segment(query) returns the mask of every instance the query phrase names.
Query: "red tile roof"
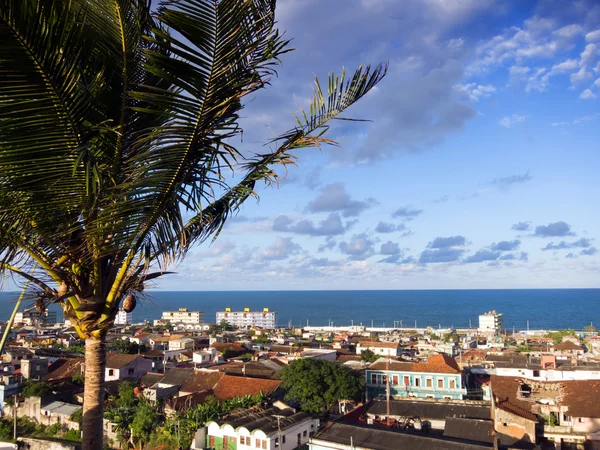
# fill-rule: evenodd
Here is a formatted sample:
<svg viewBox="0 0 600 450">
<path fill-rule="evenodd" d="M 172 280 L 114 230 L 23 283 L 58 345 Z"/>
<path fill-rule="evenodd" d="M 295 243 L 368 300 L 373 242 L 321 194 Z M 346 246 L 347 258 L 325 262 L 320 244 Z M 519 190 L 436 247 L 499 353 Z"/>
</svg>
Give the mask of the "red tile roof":
<svg viewBox="0 0 600 450">
<path fill-rule="evenodd" d="M 390 362 L 389 365 L 390 370 L 408 372 L 441 373 L 454 374 L 458 374 L 462 373 L 455 360 L 446 354 L 438 354 L 429 358 L 427 362 L 418 362 L 414 363 L 410 362 Z M 372 364 L 369 368 L 375 370 L 386 370 L 387 363 L 383 361 Z"/>
<path fill-rule="evenodd" d="M 279 387 L 281 381 L 277 380 L 271 380 L 255 378 L 248 378 L 228 375 L 224 375 L 214 389 L 214 395 L 219 400 L 223 400 L 250 395 L 254 395 L 262 393 L 270 394 L 276 391 Z"/>
<path fill-rule="evenodd" d="M 47 375 L 42 378 L 45 381 L 57 381 L 72 377 L 73 375 L 80 374 L 84 363 L 84 358 L 60 358 L 55 361 L 49 366 Z"/>
<path fill-rule="evenodd" d="M 521 382 L 521 378 L 502 376 L 492 375 L 490 381 L 493 394 L 496 398 L 496 406 L 501 409 L 519 416 L 526 419 L 537 422 L 537 416 L 530 410 L 533 403 L 524 401 L 518 398 L 518 392 Z"/>
</svg>

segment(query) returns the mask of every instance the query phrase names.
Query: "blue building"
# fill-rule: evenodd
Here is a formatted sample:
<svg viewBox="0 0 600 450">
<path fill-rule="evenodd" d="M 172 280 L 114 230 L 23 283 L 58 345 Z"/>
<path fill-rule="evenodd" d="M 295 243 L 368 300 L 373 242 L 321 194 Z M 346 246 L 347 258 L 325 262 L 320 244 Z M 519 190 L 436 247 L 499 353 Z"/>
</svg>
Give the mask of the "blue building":
<svg viewBox="0 0 600 450">
<path fill-rule="evenodd" d="M 366 385 L 369 398 L 386 395 L 387 379 L 389 379 L 390 397 L 412 397 L 446 399 L 461 400 L 466 393 L 466 388 L 464 387 L 462 371 L 458 366 L 455 360 L 446 354 L 439 354 L 429 358 L 427 362 L 404 362 L 392 361 L 388 363 L 384 361 L 377 362 L 368 367 L 366 371 Z"/>
</svg>

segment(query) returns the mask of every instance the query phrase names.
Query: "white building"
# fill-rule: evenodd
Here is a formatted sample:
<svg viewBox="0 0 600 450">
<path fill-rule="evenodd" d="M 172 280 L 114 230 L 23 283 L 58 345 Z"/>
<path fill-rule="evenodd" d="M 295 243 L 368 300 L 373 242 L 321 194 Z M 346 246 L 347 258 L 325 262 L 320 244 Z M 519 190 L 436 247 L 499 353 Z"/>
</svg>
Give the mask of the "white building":
<svg viewBox="0 0 600 450">
<path fill-rule="evenodd" d="M 503 314 L 493 310 L 485 313 L 479 316 L 479 326 L 478 331 L 484 333 L 490 333 L 499 334 L 503 332 Z"/>
<path fill-rule="evenodd" d="M 199 311 L 188 311 L 187 308 L 179 308 L 179 311 L 167 311 L 162 313 L 162 321 L 167 321 L 171 324 L 202 324 L 204 321 L 204 317 L 203 312 Z"/>
<path fill-rule="evenodd" d="M 356 354 L 360 355 L 362 351 L 369 350 L 377 355 L 388 356 L 400 356 L 401 351 L 400 343 L 396 342 L 363 341 L 356 344 Z"/>
<path fill-rule="evenodd" d="M 212 421 L 197 432 L 191 449 L 222 448 L 248 448 L 268 450 L 293 450 L 307 443 L 312 435 L 318 430 L 319 420 L 311 418 L 306 412 L 297 412 L 289 407 L 280 409 L 275 407 L 264 409 L 255 407 L 234 412 L 219 421 Z"/>
<path fill-rule="evenodd" d="M 258 327 L 266 329 L 274 329 L 276 325 L 276 312 L 270 311 L 269 308 L 263 308 L 263 311 L 250 311 L 250 308 L 244 308 L 244 312 L 235 312 L 231 311 L 231 308 L 226 308 L 224 312 L 216 312 L 216 320 L 217 324 L 224 320 L 234 327 L 241 328 L 245 328 Z"/>
<path fill-rule="evenodd" d="M 131 324 L 133 319 L 133 315 L 132 312 L 127 312 L 122 309 L 120 309 L 116 316 L 114 324 L 117 325 L 127 325 Z"/>
<path fill-rule="evenodd" d="M 52 324 L 56 323 L 57 319 L 57 312 L 45 310 L 44 313 L 32 308 L 16 313 L 14 323 L 21 323 L 25 324 L 29 326 L 45 324 Z"/>
</svg>

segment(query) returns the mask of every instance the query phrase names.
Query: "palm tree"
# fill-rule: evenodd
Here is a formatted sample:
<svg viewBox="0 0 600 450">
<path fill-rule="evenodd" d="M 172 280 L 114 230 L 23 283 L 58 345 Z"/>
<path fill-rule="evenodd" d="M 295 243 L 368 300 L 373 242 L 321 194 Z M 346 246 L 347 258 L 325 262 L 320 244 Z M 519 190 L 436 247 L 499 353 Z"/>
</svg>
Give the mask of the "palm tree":
<svg viewBox="0 0 600 450">
<path fill-rule="evenodd" d="M 297 126 L 268 143 L 269 152 L 251 155 L 235 147 L 234 138 L 243 131 L 237 123 L 247 95 L 267 86 L 288 43 L 276 29 L 274 18 L 276 0 L 163 0 L 153 12 L 150 0 L 0 0 L 0 271 L 28 280 L 38 308 L 58 302 L 86 344 L 83 438 L 84 449 L 102 449 L 103 386 L 105 362 L 105 336 L 120 306 L 131 310 L 148 281 L 162 275 L 195 244 L 218 235 L 227 219 L 254 193 L 257 182 L 276 183 L 276 168 L 295 163 L 292 151 L 305 147 L 334 143 L 325 137 L 326 125 L 375 86 L 387 72 L 386 64 L 357 69 L 351 77 L 330 75 L 326 93 L 315 81 L 315 93 L 309 111 L 297 115 Z"/>
</svg>

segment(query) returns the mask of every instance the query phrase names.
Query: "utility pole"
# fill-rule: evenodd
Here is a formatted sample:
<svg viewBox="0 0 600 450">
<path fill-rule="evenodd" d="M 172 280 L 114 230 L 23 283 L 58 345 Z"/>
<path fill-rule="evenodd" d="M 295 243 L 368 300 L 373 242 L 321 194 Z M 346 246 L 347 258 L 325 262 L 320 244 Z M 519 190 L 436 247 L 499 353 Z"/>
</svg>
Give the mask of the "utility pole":
<svg viewBox="0 0 600 450">
<path fill-rule="evenodd" d="M 277 420 L 278 432 L 278 447 L 281 448 L 282 448 L 282 438 L 281 434 L 280 421 L 281 419 L 286 417 L 287 416 L 279 415 L 274 415 L 273 418 L 274 416 Z"/>
<path fill-rule="evenodd" d="M 18 403 L 17 396 L 15 393 L 13 401 L 13 409 L 14 423 L 13 438 L 16 442 L 17 436 L 17 411 Z"/>
<path fill-rule="evenodd" d="M 387 426 L 390 427 L 391 420 L 390 415 L 390 379 L 389 381 L 390 376 L 389 369 L 390 355 L 390 351 L 388 348 L 388 357 L 386 360 L 386 412 Z"/>
</svg>

